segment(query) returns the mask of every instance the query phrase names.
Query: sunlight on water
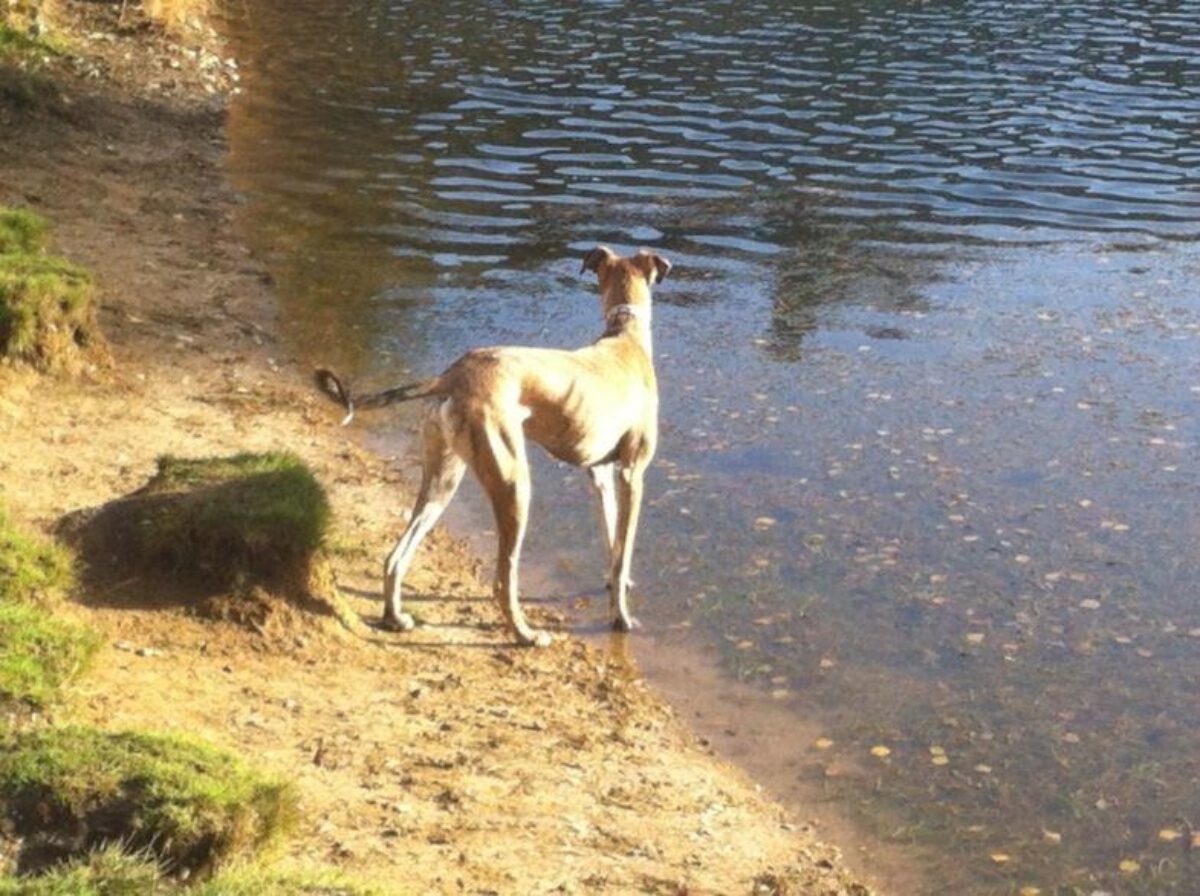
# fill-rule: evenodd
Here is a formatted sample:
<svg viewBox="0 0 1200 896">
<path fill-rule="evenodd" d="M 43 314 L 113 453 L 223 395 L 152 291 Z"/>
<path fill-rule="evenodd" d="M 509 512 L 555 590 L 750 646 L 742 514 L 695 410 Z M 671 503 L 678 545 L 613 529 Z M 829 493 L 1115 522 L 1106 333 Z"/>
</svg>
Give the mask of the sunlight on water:
<svg viewBox="0 0 1200 896">
<path fill-rule="evenodd" d="M 603 4 L 330 3 L 253 3 L 229 23 L 248 89 L 231 111 L 232 177 L 248 199 L 240 224 L 270 265 L 296 351 L 377 384 L 432 372 L 476 343 L 583 344 L 598 333 L 592 286 L 578 275 L 579 257 L 596 243 L 653 246 L 676 266 L 656 295 L 655 342 L 663 396 L 663 438 L 635 563 L 643 620 L 664 637 L 719 645 L 728 675 L 753 684 L 825 732 L 818 743 L 796 743 L 794 767 L 881 838 L 930 847 L 929 892 L 1192 892 L 1192 809 L 1200 795 L 1200 582 L 1197 438 L 1200 235 L 1200 76 L 1194 63 L 1200 9 L 1169 2 L 871 4 L 710 3 L 664 9 Z M 587 619 L 600 614 L 598 549 L 580 473 L 539 461 L 529 555 L 558 570 Z M 389 419 L 401 433 L 414 419 L 409 410 Z"/>
</svg>

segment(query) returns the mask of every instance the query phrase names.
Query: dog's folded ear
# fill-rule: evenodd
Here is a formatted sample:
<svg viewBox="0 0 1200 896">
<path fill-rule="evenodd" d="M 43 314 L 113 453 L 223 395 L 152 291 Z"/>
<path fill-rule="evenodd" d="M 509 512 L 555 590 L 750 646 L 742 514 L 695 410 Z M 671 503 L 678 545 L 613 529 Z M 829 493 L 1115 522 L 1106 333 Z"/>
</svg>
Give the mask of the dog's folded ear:
<svg viewBox="0 0 1200 896">
<path fill-rule="evenodd" d="M 581 272 L 590 271 L 598 274 L 601 266 L 615 257 L 615 253 L 607 247 L 602 245 L 598 245 L 587 253 L 583 260 Z"/>
<path fill-rule="evenodd" d="M 672 268 L 671 262 L 661 256 L 643 249 L 638 252 L 636 258 L 639 268 L 643 271 L 648 283 L 652 285 L 665 279 Z"/>
</svg>

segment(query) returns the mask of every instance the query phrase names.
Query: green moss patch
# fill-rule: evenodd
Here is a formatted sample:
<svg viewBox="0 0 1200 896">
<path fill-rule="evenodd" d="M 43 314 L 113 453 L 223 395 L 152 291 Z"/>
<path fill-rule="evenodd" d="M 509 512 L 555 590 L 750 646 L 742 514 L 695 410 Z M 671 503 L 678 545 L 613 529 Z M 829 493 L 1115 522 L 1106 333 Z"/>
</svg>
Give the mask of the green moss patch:
<svg viewBox="0 0 1200 896">
<path fill-rule="evenodd" d="M 383 891 L 354 881 L 343 874 L 331 871 L 303 872 L 282 872 L 251 866 L 222 873 L 210 881 L 189 891 L 192 896 L 378 896 Z"/>
<path fill-rule="evenodd" d="M 111 846 L 64 864 L 44 874 L 21 877 L 0 877 L 0 896 L 153 896 L 169 892 L 163 881 L 158 864 L 150 857 L 130 854 L 115 846 Z"/>
<path fill-rule="evenodd" d="M 102 342 L 95 319 L 94 287 L 86 270 L 61 258 L 43 253 L 47 227 L 46 222 L 31 212 L 0 208 L 0 357 L 29 364 L 41 370 L 54 371 L 71 371 L 78 368 L 87 354 L 102 351 Z"/>
<path fill-rule="evenodd" d="M 13 254 L 18 253 L 29 254 L 40 253 L 45 249 L 48 231 L 47 221 L 39 216 L 26 210 L 0 207 L 0 254 Z"/>
<path fill-rule="evenodd" d="M 59 51 L 51 42 L 32 37 L 29 33 L 0 20 L 0 59 L 23 61 L 28 58 L 49 55 L 57 55 Z"/>
<path fill-rule="evenodd" d="M 52 617 L 41 607 L 3 601 L 0 605 L 0 708 L 25 706 L 43 707 L 52 702 L 62 687 L 88 665 L 100 644 L 99 637 L 81 626 Z"/>
<path fill-rule="evenodd" d="M 332 870 L 297 872 L 280 871 L 255 864 L 245 864 L 217 873 L 213 878 L 190 887 L 170 879 L 152 856 L 132 854 L 114 845 L 58 866 L 40 874 L 21 877 L 0 877 L 0 896 L 165 896 L 171 894 L 194 896 L 380 896 L 381 890 L 361 883 Z"/>
<path fill-rule="evenodd" d="M 114 733 L 77 726 L 7 735 L 0 739 L 0 805 L 13 831 L 21 838 L 21 869 L 33 870 L 86 854 L 107 843 L 120 843 L 127 849 L 152 855 L 170 874 L 208 872 L 222 862 L 255 853 L 275 840 L 297 817 L 294 792 L 285 782 L 255 772 L 231 755 L 189 738 L 128 732 Z"/>
<path fill-rule="evenodd" d="M 37 537 L 13 523 L 4 509 L 0 507 L 0 601 L 49 604 L 61 598 L 74 582 L 73 563 L 70 553 L 60 546 L 46 539 Z"/>
<path fill-rule="evenodd" d="M 21 529 L 0 508 L 0 708 L 9 710 L 23 706 L 42 707 L 51 702 L 61 687 L 85 667 L 99 646 L 99 638 L 83 627 L 50 616 L 49 607 L 62 598 L 74 581 L 72 558 L 64 548 Z"/>
</svg>

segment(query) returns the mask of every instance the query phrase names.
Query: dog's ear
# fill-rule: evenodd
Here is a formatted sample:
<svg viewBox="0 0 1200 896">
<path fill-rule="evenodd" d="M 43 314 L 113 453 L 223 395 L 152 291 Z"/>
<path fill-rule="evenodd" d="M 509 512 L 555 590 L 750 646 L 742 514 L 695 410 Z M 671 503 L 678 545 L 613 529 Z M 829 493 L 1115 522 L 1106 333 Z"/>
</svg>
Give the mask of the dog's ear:
<svg viewBox="0 0 1200 896">
<path fill-rule="evenodd" d="M 607 247 L 602 245 L 598 245 L 587 253 L 583 260 L 581 272 L 590 271 L 598 274 L 601 266 L 615 257 L 615 254 Z"/>
<path fill-rule="evenodd" d="M 644 274 L 648 283 L 652 285 L 665 279 L 672 268 L 671 262 L 661 256 L 646 250 L 640 250 L 636 258 L 636 262 Z"/>
</svg>

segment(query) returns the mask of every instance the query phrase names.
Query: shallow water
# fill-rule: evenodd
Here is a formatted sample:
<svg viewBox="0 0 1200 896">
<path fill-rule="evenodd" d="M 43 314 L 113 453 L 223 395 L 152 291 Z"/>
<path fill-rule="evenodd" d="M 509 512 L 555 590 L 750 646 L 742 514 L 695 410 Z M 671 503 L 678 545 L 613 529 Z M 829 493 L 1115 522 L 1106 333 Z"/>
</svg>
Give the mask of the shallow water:
<svg viewBox="0 0 1200 896">
<path fill-rule="evenodd" d="M 578 275 L 579 257 L 595 243 L 654 247 L 677 266 L 656 294 L 655 341 L 663 398 L 663 436 L 635 561 L 640 616 L 656 637 L 718 647 L 727 675 L 760 688 L 825 738 L 796 741 L 790 769 L 880 838 L 930 847 L 927 891 L 1192 892 L 1191 816 L 1200 794 L 1200 631 L 1197 487 L 1200 187 L 1200 6 L 1168 2 L 709 4 L 666 9 L 609 4 L 330 3 L 267 0 L 230 21 L 247 89 L 231 111 L 232 174 L 247 198 L 241 225 L 274 274 L 290 337 L 299 354 L 379 385 L 433 371 L 478 342 L 576 346 L 598 332 L 592 285 Z M 599 556 L 583 476 L 546 460 L 538 463 L 529 553 L 567 583 L 582 625 L 601 616 Z M 412 425 L 409 409 L 387 420 L 398 435 Z"/>
</svg>

